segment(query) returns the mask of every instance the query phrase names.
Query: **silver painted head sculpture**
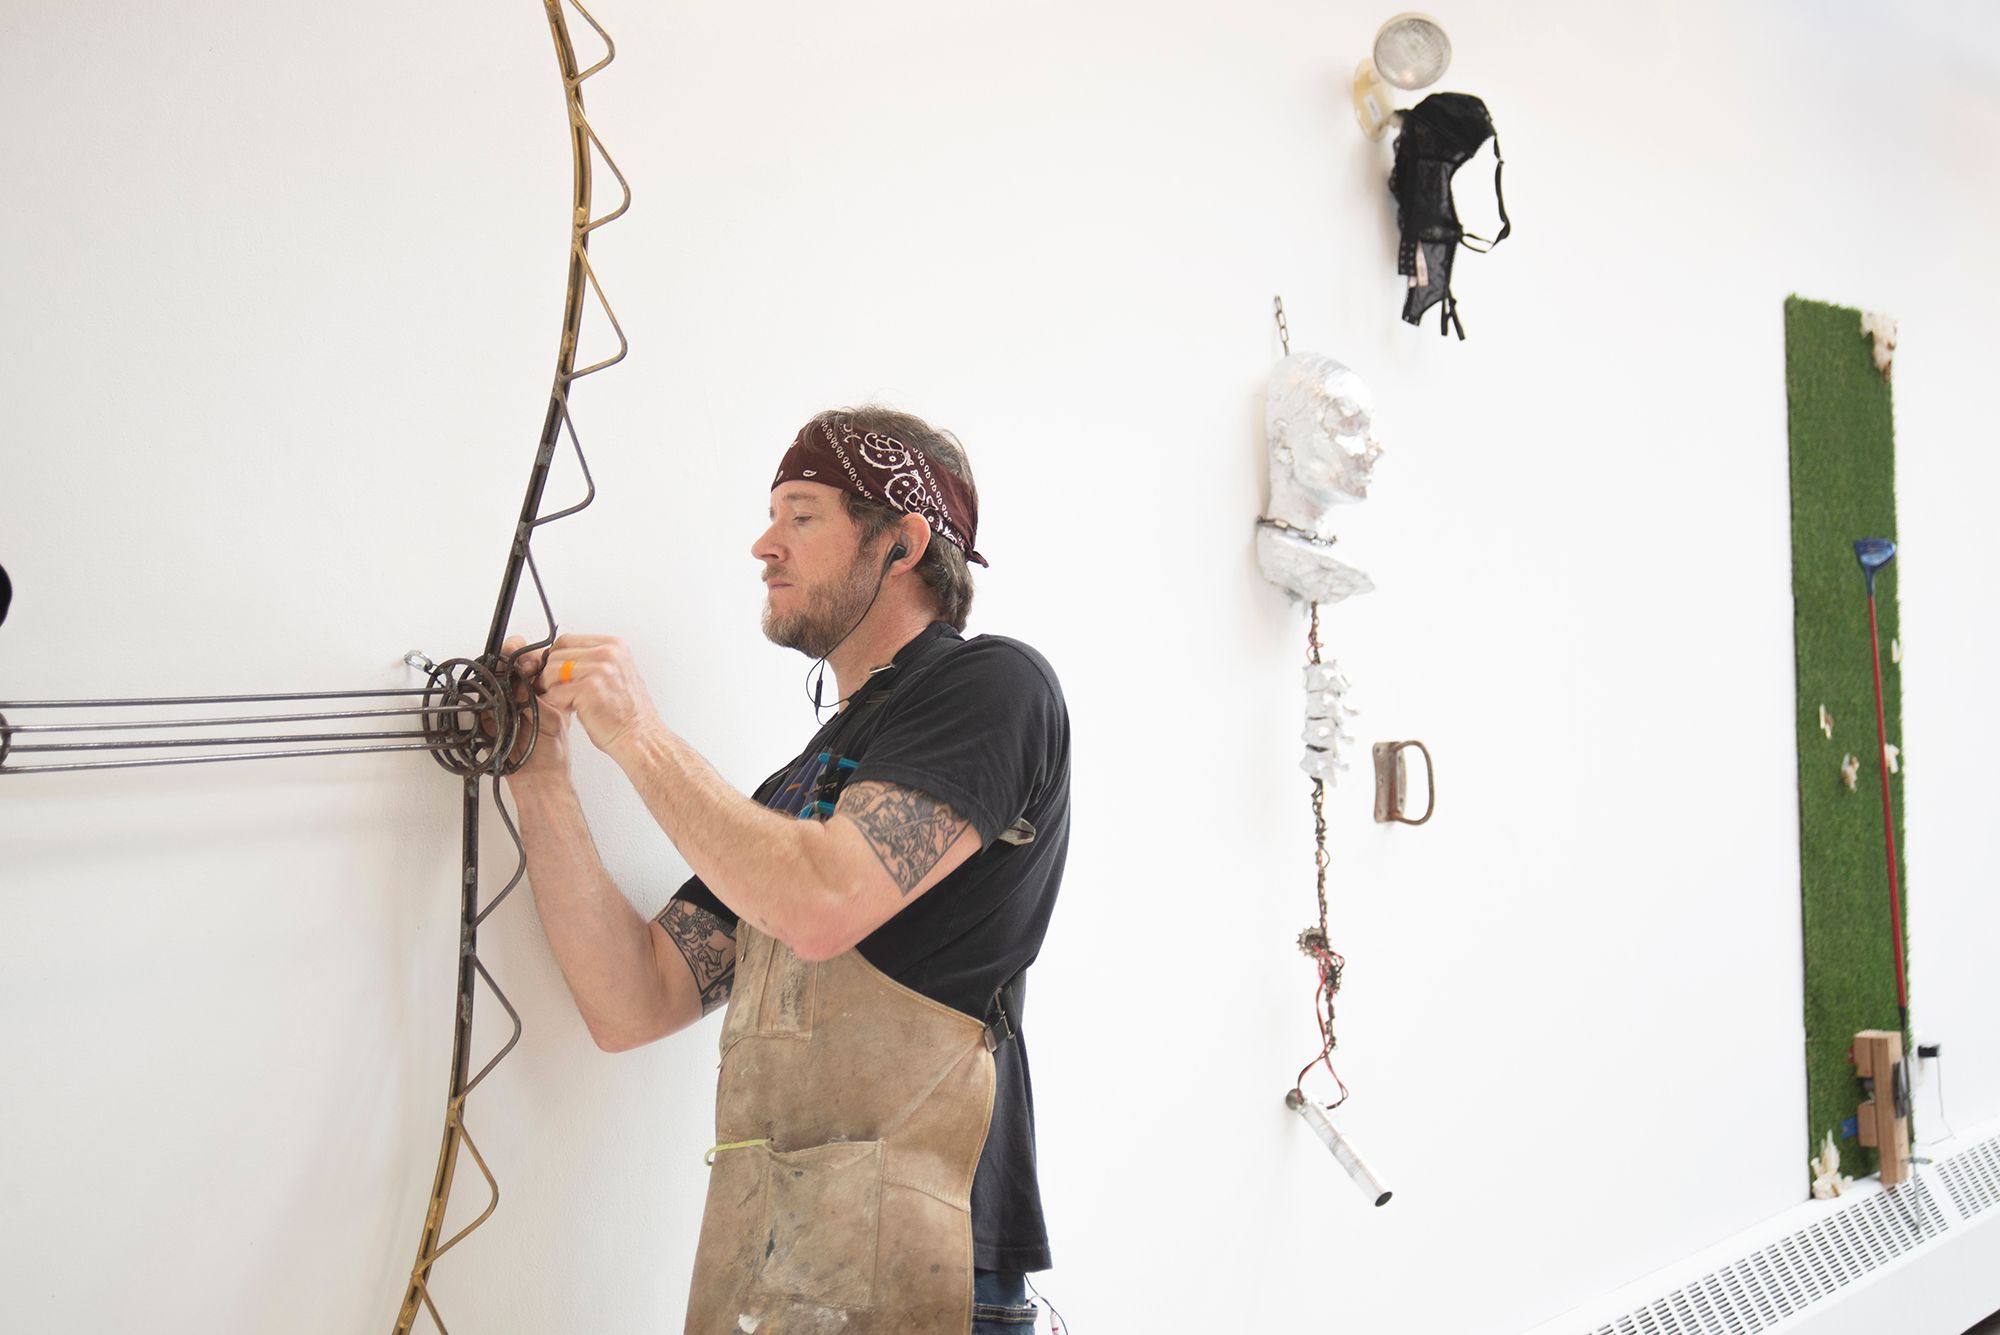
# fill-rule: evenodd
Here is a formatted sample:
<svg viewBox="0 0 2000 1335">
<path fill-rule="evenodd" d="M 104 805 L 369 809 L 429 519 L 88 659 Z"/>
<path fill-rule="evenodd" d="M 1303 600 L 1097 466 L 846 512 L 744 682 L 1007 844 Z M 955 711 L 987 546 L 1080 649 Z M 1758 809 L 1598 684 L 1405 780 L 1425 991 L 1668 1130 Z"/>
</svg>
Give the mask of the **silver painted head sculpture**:
<svg viewBox="0 0 2000 1335">
<path fill-rule="evenodd" d="M 1282 358 L 1273 370 L 1266 397 L 1266 425 L 1269 454 L 1270 503 L 1258 530 L 1258 558 L 1265 577 L 1305 601 L 1329 603 L 1374 588 L 1367 574 L 1333 557 L 1333 517 L 1338 505 L 1366 500 L 1374 462 L 1382 451 L 1372 432 L 1372 399 L 1365 383 L 1353 370 L 1327 356 L 1299 352 Z"/>
</svg>

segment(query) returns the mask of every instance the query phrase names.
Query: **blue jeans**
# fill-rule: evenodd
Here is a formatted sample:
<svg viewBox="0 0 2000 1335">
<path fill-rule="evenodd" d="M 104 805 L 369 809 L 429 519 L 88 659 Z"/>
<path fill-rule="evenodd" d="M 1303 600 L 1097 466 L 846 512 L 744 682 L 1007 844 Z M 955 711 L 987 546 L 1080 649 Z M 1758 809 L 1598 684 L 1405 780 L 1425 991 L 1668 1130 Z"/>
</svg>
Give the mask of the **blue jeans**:
<svg viewBox="0 0 2000 1335">
<path fill-rule="evenodd" d="M 1024 1273 L 975 1270 L 971 1335 L 1026 1335 L 1033 1331 L 1038 1309 L 1026 1296 L 1026 1281 Z"/>
</svg>

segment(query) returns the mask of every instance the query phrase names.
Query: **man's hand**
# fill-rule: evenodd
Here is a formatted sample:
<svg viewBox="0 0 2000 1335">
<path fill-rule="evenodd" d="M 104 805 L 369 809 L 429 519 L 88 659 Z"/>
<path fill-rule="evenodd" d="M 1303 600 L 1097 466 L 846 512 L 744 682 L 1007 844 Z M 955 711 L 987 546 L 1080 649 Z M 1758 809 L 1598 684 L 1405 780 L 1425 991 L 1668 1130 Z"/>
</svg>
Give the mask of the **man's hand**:
<svg viewBox="0 0 2000 1335">
<path fill-rule="evenodd" d="M 566 783 L 569 775 L 567 740 L 568 712 L 553 706 L 544 698 L 539 707 L 539 729 L 532 752 L 526 764 L 509 779 L 514 783 L 531 782 L 545 778 L 554 778 Z M 540 654 L 527 654 L 515 660 L 515 689 L 517 706 L 524 710 L 529 706 L 525 693 L 538 691 L 536 676 L 540 667 Z M 508 637 L 502 647 L 503 658 L 510 658 L 528 643 L 522 636 Z M 525 744 L 525 738 L 516 747 Z"/>
<path fill-rule="evenodd" d="M 562 737 L 562 725 L 573 714 L 598 750 L 612 752 L 619 744 L 659 725 L 658 716 L 625 643 L 616 637 L 566 633 L 545 650 L 522 655 L 516 665 L 524 678 L 535 683 L 544 715 L 543 738 L 551 731 L 547 718 L 553 712 L 557 717 L 556 735 Z"/>
</svg>

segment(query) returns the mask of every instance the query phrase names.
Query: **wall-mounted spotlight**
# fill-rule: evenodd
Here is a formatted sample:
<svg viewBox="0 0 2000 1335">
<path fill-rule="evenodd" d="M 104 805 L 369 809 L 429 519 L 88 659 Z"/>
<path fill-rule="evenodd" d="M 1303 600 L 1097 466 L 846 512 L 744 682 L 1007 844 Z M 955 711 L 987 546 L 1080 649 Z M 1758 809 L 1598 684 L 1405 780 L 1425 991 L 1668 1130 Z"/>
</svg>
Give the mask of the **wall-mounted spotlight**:
<svg viewBox="0 0 2000 1335">
<path fill-rule="evenodd" d="M 1451 61 L 1451 43 L 1442 25 L 1430 15 L 1408 11 L 1391 18 L 1378 30 L 1370 57 L 1358 64 L 1353 81 L 1354 110 L 1364 132 L 1378 140 L 1400 119 L 1400 112 L 1392 103 L 1389 87 L 1411 91 L 1431 86 L 1442 78 Z"/>
</svg>

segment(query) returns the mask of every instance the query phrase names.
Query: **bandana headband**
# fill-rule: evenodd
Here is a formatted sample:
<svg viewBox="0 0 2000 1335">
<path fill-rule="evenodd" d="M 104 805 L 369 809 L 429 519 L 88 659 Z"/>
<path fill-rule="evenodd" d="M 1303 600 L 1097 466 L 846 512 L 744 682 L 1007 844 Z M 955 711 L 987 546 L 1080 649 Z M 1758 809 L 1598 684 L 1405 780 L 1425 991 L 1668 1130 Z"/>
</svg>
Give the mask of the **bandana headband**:
<svg viewBox="0 0 2000 1335">
<path fill-rule="evenodd" d="M 928 454 L 882 432 L 860 432 L 845 418 L 810 423 L 803 427 L 782 459 L 771 487 L 790 481 L 808 481 L 833 486 L 868 501 L 924 518 L 933 532 L 958 546 L 970 561 L 986 567 L 988 560 L 974 549 L 978 507 L 967 484 L 944 468 L 934 467 Z"/>
</svg>

